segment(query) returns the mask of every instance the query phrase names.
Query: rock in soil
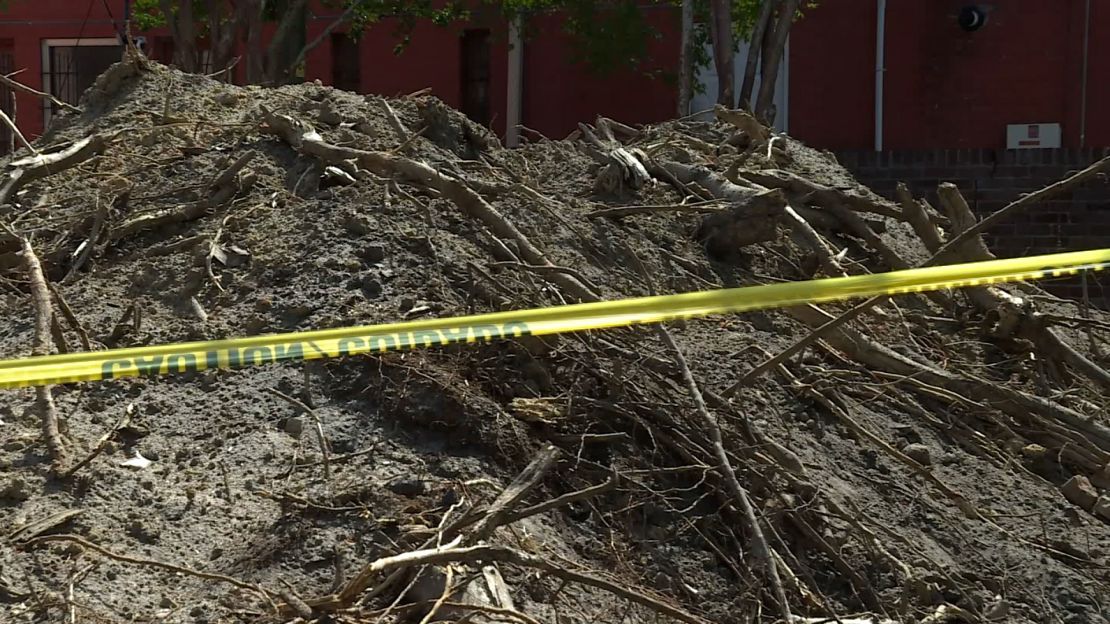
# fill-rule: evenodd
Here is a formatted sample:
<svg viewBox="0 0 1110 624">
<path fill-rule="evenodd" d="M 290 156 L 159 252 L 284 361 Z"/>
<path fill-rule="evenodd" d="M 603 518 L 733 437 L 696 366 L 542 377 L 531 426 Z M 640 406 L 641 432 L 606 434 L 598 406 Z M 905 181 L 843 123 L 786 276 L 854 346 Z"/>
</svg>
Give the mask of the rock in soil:
<svg viewBox="0 0 1110 624">
<path fill-rule="evenodd" d="M 1087 477 L 1080 475 L 1075 475 L 1061 486 L 1061 491 L 1066 498 L 1076 505 L 1086 510 L 1091 510 L 1099 497 L 1098 492 L 1092 485 Z"/>
</svg>

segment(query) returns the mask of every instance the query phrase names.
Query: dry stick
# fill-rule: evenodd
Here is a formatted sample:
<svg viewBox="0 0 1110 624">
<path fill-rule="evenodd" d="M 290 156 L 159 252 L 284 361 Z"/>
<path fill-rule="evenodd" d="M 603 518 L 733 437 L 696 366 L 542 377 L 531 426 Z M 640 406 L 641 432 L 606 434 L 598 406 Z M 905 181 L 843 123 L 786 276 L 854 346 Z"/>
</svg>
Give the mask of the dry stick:
<svg viewBox="0 0 1110 624">
<path fill-rule="evenodd" d="M 39 153 L 24 136 L 15 124 L 14 120 L 7 115 L 1 108 L 0 110 L 0 120 L 10 129 L 12 133 L 28 150 L 37 155 Z"/>
<path fill-rule="evenodd" d="M 14 91 L 9 91 L 9 102 L 11 110 L 11 118 L 13 123 L 15 123 L 17 118 L 17 102 Z M 14 133 L 9 137 L 9 143 L 8 148 L 9 154 L 14 154 L 16 150 L 15 145 L 15 136 Z"/>
<path fill-rule="evenodd" d="M 65 338 L 64 332 L 56 316 L 52 314 L 51 319 L 50 329 L 53 341 L 57 349 L 59 354 L 66 354 L 70 352 L 68 344 Z"/>
<path fill-rule="evenodd" d="M 76 463 L 61 474 L 62 478 L 67 478 L 73 475 L 78 470 L 89 463 L 102 452 L 108 440 L 112 438 L 115 434 L 129 424 L 134 413 L 135 408 L 134 403 L 130 403 L 126 408 L 124 414 L 110 430 L 100 437 L 89 454 L 83 459 Z"/>
<path fill-rule="evenodd" d="M 1018 211 L 1083 182 L 1110 168 L 1110 157 L 1106 157 L 1079 172 L 1023 197 L 1009 204 L 956 236 L 940 247 L 921 267 L 934 266 L 953 250 L 958 248 L 969 240 Z M 739 380 L 723 392 L 723 396 L 731 397 L 742 387 L 778 364 L 809 346 L 818 339 L 826 336 L 833 330 L 857 318 L 872 307 L 889 299 L 889 295 L 879 295 L 865 300 L 833 319 L 817 327 L 775 357 L 760 364 L 747 373 Z"/>
<path fill-rule="evenodd" d="M 1060 180 L 1037 191 L 1025 195 L 982 220 L 974 226 L 961 233 L 946 243 L 928 260 L 921 266 L 933 266 L 951 251 L 958 248 L 971 239 L 1018 211 L 1080 184 L 1106 171 L 1110 171 L 1110 157 L 1106 157 L 1084 169 L 1066 178 Z"/>
<path fill-rule="evenodd" d="M 393 109 L 384 97 L 376 97 L 375 99 L 385 114 L 388 122 L 397 136 L 400 145 L 404 145 L 408 140 L 409 131 L 407 129 L 397 116 Z"/>
<path fill-rule="evenodd" d="M 559 448 L 547 445 L 490 505 L 483 519 L 468 533 L 463 543 L 469 545 L 481 542 L 489 538 L 497 527 L 505 524 L 505 518 L 527 493 L 537 485 L 542 478 L 554 465 L 560 454 Z"/>
<path fill-rule="evenodd" d="M 78 333 L 82 346 L 85 351 L 92 351 L 91 341 L 87 332 L 66 301 L 61 292 L 52 281 L 48 286 L 62 314 L 70 325 L 72 329 Z"/>
<path fill-rule="evenodd" d="M 526 493 L 531 490 L 554 464 L 559 454 L 557 447 L 549 446 L 539 452 L 533 460 L 506 488 L 489 507 L 468 539 L 468 543 L 484 540 L 499 526 L 506 523 L 505 518 Z M 338 594 L 311 601 L 313 605 L 329 610 L 350 603 L 368 587 L 376 571 L 367 564 Z M 468 513 L 432 538 L 424 542 L 421 548 L 439 544 L 444 540 L 452 540 L 447 546 L 437 546 L 437 548 L 449 548 L 462 543 L 463 537 L 460 532 L 478 520 L 477 516 Z M 374 589 L 372 593 L 377 593 L 398 580 L 400 576 L 392 575 Z"/>
<path fill-rule="evenodd" d="M 135 557 L 116 553 L 76 535 L 68 534 L 57 534 L 37 537 L 27 541 L 26 547 L 48 542 L 67 542 L 74 543 L 112 559 L 122 562 L 155 567 L 208 580 L 223 582 L 257 593 L 273 606 L 271 593 L 261 587 L 234 578 L 219 574 L 200 571 L 155 560 Z"/>
<path fill-rule="evenodd" d="M 317 438 L 323 458 L 323 463 L 325 478 L 329 484 L 331 479 L 330 462 L 330 455 L 327 440 L 323 432 L 321 420 L 315 410 L 311 408 L 303 402 L 297 399 L 272 388 L 268 388 L 267 391 L 297 408 L 312 417 L 314 421 Z"/>
<path fill-rule="evenodd" d="M 540 557 L 508 548 L 483 545 L 457 548 L 453 541 L 448 547 L 414 551 L 380 559 L 367 566 L 373 573 L 394 571 L 420 565 L 432 565 L 456 562 L 497 561 L 535 568 L 561 579 L 601 589 L 675 619 L 690 624 L 707 624 L 706 620 L 647 595 L 629 588 L 619 583 L 586 573 L 567 569 Z"/>
<path fill-rule="evenodd" d="M 615 475 L 600 484 L 562 495 L 558 497 L 506 515 L 502 520 L 505 525 L 512 524 L 528 517 L 542 513 L 577 501 L 584 500 L 615 489 L 619 481 L 619 477 Z"/>
<path fill-rule="evenodd" d="M 107 144 L 107 137 L 99 135 L 92 135 L 76 142 L 72 145 L 58 152 L 42 153 L 12 161 L 8 165 L 14 168 L 7 172 L 0 187 L 0 205 L 11 203 L 17 191 L 28 183 L 74 166 L 102 152 Z"/>
<path fill-rule="evenodd" d="M 1110 392 L 1110 373 L 1078 351 L 1050 327 L 1037 323 L 1038 317 L 1035 313 L 1029 323 L 1020 321 L 1028 315 L 1011 296 L 999 289 L 988 286 L 969 289 L 972 301 L 985 310 L 997 310 L 1005 316 L 1012 317 L 1016 329 L 1022 332 L 1046 353 L 1070 365 Z M 949 215 L 954 227 L 966 227 L 974 218 L 964 198 L 954 184 L 944 183 L 938 186 L 938 194 Z M 961 250 L 961 259 L 968 261 L 990 260 L 994 258 L 980 238 L 970 240 Z"/>
<path fill-rule="evenodd" d="M 100 198 L 98 193 L 97 198 L 97 208 L 89 235 L 76 259 L 75 259 L 66 275 L 62 280 L 63 283 L 69 282 L 73 280 L 92 254 L 100 237 L 101 230 L 107 218 L 109 206 L 101 203 Z"/>
<path fill-rule="evenodd" d="M 219 174 L 207 187 L 207 198 L 177 207 L 154 213 L 143 214 L 130 219 L 111 231 L 109 239 L 115 242 L 137 233 L 173 223 L 183 222 L 201 218 L 212 209 L 220 206 L 229 200 L 240 190 L 238 182 L 240 171 L 258 154 L 254 149 L 244 153 Z"/>
<path fill-rule="evenodd" d="M 83 510 L 74 509 L 56 513 L 49 516 L 29 523 L 11 532 L 7 537 L 10 542 L 25 541 L 29 540 L 55 527 L 64 523 L 77 516 L 82 514 Z"/>
<path fill-rule="evenodd" d="M 776 565 L 771 556 L 771 551 L 761 528 L 753 505 L 746 490 L 739 482 L 723 445 L 723 438 L 719 424 L 709 413 L 708 408 L 696 381 L 681 350 L 664 326 L 660 325 L 656 327 L 661 338 L 672 352 L 697 410 L 709 432 L 718 464 L 718 469 L 747 519 L 752 536 L 756 556 L 762 560 L 777 600 L 784 623 L 793 621 L 790 609 Z"/>
<path fill-rule="evenodd" d="M 599 291 L 598 287 L 582 274 L 578 271 L 572 268 L 554 265 L 533 265 L 512 261 L 499 261 L 488 264 L 492 268 L 502 267 L 542 272 L 558 272 L 567 274 L 580 282 L 595 292 Z"/>
<path fill-rule="evenodd" d="M 46 99 L 56 106 L 69 110 L 72 112 L 81 113 L 80 109 L 59 99 L 52 95 L 29 87 L 12 79 L 8 76 L 0 74 L 0 82 L 13 90 L 20 91 L 41 98 Z"/>
<path fill-rule="evenodd" d="M 714 199 L 715 200 L 700 201 L 681 204 L 621 206 L 595 210 L 585 214 L 586 218 L 595 218 L 604 217 L 615 218 L 644 213 L 675 212 L 693 213 L 698 214 L 722 211 L 721 204 L 725 203 L 724 200 Z"/>
<path fill-rule="evenodd" d="M 50 353 L 51 320 L 53 316 L 49 293 L 40 263 L 28 239 L 21 237 L 22 251 L 30 284 L 31 294 L 35 312 L 35 318 L 32 348 L 32 356 L 44 356 Z M 56 466 L 60 466 L 66 459 L 67 453 L 59 431 L 56 409 L 54 404 L 51 385 L 36 386 L 36 403 L 42 422 L 43 434 Z M 9 226 L 8 233 L 15 235 Z"/>
<path fill-rule="evenodd" d="M 298 150 L 328 162 L 354 160 L 361 166 L 383 177 L 400 177 L 439 191 L 467 215 L 481 222 L 497 236 L 513 240 L 517 245 L 524 260 L 533 265 L 552 265 L 545 255 L 522 233 L 483 198 L 461 181 L 446 175 L 424 163 L 386 153 L 347 148 L 327 143 L 309 124 L 288 116 L 263 111 L 268 131 L 280 137 Z M 571 276 L 558 272 L 550 272 L 548 279 L 571 295 L 583 301 L 597 301 L 598 297 L 586 286 Z"/>
</svg>

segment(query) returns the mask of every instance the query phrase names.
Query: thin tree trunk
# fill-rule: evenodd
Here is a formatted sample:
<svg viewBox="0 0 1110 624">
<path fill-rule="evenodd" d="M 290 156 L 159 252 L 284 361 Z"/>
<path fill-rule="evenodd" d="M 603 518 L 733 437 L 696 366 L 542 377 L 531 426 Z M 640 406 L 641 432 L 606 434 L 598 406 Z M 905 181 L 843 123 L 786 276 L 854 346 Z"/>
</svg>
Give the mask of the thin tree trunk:
<svg viewBox="0 0 1110 624">
<path fill-rule="evenodd" d="M 763 56 L 761 83 L 755 109 L 755 115 L 769 125 L 773 123 L 776 111 L 774 109 L 774 95 L 780 66 L 786 43 L 800 0 L 784 0 L 778 14 L 774 31 L 771 35 L 770 46 Z"/>
<path fill-rule="evenodd" d="M 208 0 L 209 28 L 211 71 L 220 71 L 226 69 L 231 63 L 236 37 L 239 32 L 243 22 L 243 13 L 240 7 L 225 15 L 225 2 L 221 0 Z M 221 79 L 232 83 L 232 72 L 226 72 Z"/>
<path fill-rule="evenodd" d="M 266 82 L 273 85 L 284 83 L 289 77 L 291 72 L 294 68 L 291 64 L 296 53 L 289 52 L 295 37 L 302 35 L 305 24 L 304 13 L 308 0 L 289 0 L 284 10 L 278 26 L 266 52 Z M 300 50 L 301 44 L 295 49 Z"/>
<path fill-rule="evenodd" d="M 193 73 L 199 71 L 199 56 L 197 52 L 197 42 L 196 29 L 191 2 L 180 2 L 177 11 L 173 11 L 173 3 L 169 0 L 160 0 L 159 4 L 172 35 L 174 43 L 173 63 L 183 71 Z"/>
<path fill-rule="evenodd" d="M 690 113 L 690 105 L 693 89 L 693 26 L 694 0 L 683 0 L 682 7 L 681 43 L 680 58 L 678 116 L 683 117 Z"/>
<path fill-rule="evenodd" d="M 290 64 L 290 67 L 294 68 L 301 64 L 305 59 L 308 53 L 320 45 L 337 28 L 350 19 L 356 8 L 354 3 L 335 19 L 317 35 L 314 39 L 303 46 Z"/>
<path fill-rule="evenodd" d="M 781 0 L 762 0 L 758 16 L 750 38 L 744 76 L 739 96 L 738 106 L 750 112 L 754 109 L 751 100 L 763 42 L 771 16 L 773 10 L 776 3 L 781 3 Z"/>
<path fill-rule="evenodd" d="M 243 23 L 246 30 L 246 80 L 248 84 L 257 84 L 263 81 L 265 74 L 265 54 L 262 46 L 261 31 L 261 5 L 260 0 L 244 0 L 241 6 Z"/>
<path fill-rule="evenodd" d="M 717 102 L 731 108 L 735 105 L 733 77 L 734 68 L 730 6 L 730 0 L 710 0 L 711 22 L 711 34 L 714 56 L 714 60 L 718 78 L 718 95 Z"/>
</svg>

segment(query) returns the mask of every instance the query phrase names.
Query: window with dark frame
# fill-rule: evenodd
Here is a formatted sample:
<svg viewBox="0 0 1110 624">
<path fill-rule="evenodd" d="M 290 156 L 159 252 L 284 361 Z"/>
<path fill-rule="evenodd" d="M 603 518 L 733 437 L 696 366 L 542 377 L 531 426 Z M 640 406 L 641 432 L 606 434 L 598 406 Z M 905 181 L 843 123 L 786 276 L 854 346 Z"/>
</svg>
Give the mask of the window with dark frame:
<svg viewBox="0 0 1110 624">
<path fill-rule="evenodd" d="M 93 84 L 98 76 L 122 58 L 123 47 L 119 45 L 63 45 L 49 45 L 47 52 L 47 65 L 44 69 L 49 80 L 50 93 L 62 101 L 76 106 L 83 92 Z M 59 114 L 57 105 L 51 104 L 50 115 Z"/>
<path fill-rule="evenodd" d="M 490 71 L 490 31 L 486 29 L 470 29 L 463 32 L 461 40 L 461 92 L 462 111 L 468 118 L 484 126 L 490 124 L 490 95 L 489 91 Z"/>
</svg>

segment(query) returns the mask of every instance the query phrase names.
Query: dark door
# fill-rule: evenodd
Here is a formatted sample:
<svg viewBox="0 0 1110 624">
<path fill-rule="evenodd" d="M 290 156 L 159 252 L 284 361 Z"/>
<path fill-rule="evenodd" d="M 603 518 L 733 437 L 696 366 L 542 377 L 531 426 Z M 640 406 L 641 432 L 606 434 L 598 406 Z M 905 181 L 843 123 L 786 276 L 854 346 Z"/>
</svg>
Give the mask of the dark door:
<svg viewBox="0 0 1110 624">
<path fill-rule="evenodd" d="M 484 126 L 490 123 L 490 95 L 489 90 L 490 68 L 490 33 L 488 29 L 473 29 L 464 31 L 461 41 L 461 93 L 462 111 L 472 120 Z"/>
</svg>

